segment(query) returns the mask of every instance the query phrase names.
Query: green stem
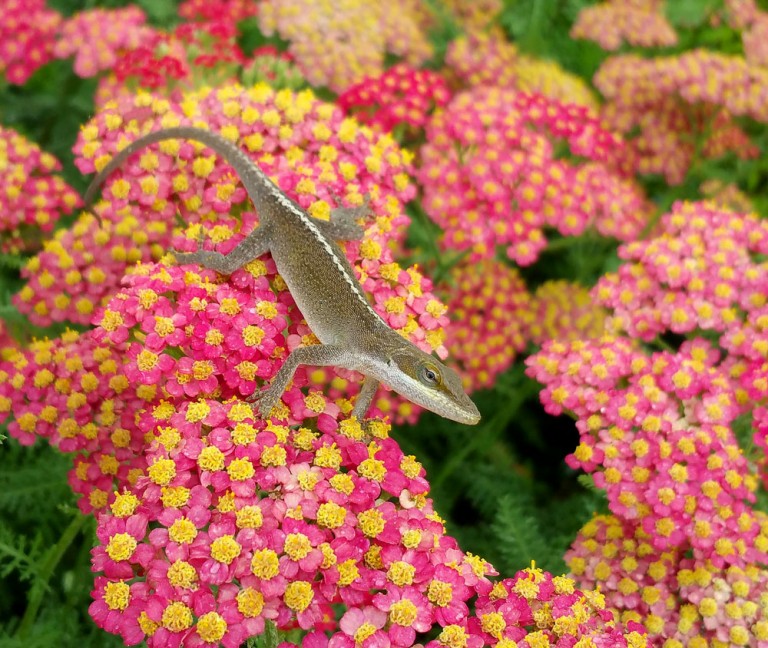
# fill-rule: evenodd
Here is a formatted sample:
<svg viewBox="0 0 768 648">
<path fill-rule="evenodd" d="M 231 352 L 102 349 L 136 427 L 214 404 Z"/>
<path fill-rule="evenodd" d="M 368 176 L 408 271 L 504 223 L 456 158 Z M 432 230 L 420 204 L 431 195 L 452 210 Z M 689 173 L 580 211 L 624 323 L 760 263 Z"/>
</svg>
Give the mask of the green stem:
<svg viewBox="0 0 768 648">
<path fill-rule="evenodd" d="M 32 626 L 36 619 L 45 594 L 48 589 L 48 584 L 57 566 L 63 556 L 83 527 L 87 519 L 84 515 L 78 514 L 63 533 L 59 541 L 49 550 L 36 579 L 30 590 L 29 601 L 16 635 L 23 641 L 27 639 Z"/>
</svg>

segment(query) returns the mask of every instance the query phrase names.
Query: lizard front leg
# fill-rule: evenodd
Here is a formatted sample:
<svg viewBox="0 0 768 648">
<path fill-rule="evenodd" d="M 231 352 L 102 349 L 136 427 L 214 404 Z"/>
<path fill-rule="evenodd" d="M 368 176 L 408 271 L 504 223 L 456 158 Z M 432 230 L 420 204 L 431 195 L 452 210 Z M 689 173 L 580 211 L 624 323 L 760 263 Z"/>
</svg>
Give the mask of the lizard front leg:
<svg viewBox="0 0 768 648">
<path fill-rule="evenodd" d="M 353 359 L 348 349 L 340 346 L 321 344 L 296 348 L 288 357 L 273 379 L 271 384 L 267 390 L 257 395 L 255 405 L 262 417 L 266 418 L 280 399 L 291 381 L 297 368 L 302 365 L 317 366 L 335 366 L 352 369 Z"/>
<path fill-rule="evenodd" d="M 360 393 L 359 393 L 352 412 L 352 416 L 355 416 L 358 420 L 362 421 L 369 409 L 380 384 L 380 381 L 367 375 L 363 382 Z"/>
</svg>

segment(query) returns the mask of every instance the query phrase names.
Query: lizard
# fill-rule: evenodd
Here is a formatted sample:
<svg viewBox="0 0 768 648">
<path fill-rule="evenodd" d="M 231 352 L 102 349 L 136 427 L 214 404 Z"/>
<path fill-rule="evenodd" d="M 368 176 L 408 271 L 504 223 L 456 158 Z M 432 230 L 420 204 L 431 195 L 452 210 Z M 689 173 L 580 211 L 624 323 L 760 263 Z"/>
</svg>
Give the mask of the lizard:
<svg viewBox="0 0 768 648">
<path fill-rule="evenodd" d="M 339 367 L 363 373 L 364 380 L 351 414 L 362 421 L 381 382 L 409 400 L 446 418 L 465 424 L 477 424 L 481 414 L 463 389 L 461 378 L 455 371 L 393 330 L 372 307 L 347 258 L 336 241 L 362 238 L 363 228 L 355 221 L 368 211 L 367 203 L 360 207 L 338 207 L 332 211 L 329 222 L 315 219 L 280 189 L 242 149 L 216 132 L 188 125 L 157 130 L 140 137 L 114 155 L 93 179 L 84 196 L 85 206 L 91 205 L 100 185 L 132 154 L 153 143 L 171 139 L 193 140 L 205 145 L 226 161 L 238 175 L 258 213 L 259 225 L 227 254 L 202 249 L 201 242 L 196 252 L 171 251 L 179 264 L 199 264 L 226 276 L 268 251 L 308 326 L 321 343 L 295 348 L 274 376 L 269 387 L 251 397 L 261 416 L 268 417 L 290 383 L 297 368 L 301 365 Z"/>
</svg>

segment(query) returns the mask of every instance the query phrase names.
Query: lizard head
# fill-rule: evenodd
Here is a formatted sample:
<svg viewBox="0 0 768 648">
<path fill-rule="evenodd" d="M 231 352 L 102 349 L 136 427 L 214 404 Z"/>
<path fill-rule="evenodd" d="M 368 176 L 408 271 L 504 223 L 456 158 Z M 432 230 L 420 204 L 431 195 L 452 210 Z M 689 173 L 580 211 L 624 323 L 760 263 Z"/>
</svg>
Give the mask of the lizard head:
<svg viewBox="0 0 768 648">
<path fill-rule="evenodd" d="M 413 402 L 444 417 L 461 423 L 475 425 L 480 419 L 480 413 L 475 405 L 465 392 L 460 378 L 458 374 L 431 355 L 424 352 L 409 343 L 408 345 L 393 351 L 388 360 L 389 370 L 383 381 L 393 389 Z"/>
</svg>

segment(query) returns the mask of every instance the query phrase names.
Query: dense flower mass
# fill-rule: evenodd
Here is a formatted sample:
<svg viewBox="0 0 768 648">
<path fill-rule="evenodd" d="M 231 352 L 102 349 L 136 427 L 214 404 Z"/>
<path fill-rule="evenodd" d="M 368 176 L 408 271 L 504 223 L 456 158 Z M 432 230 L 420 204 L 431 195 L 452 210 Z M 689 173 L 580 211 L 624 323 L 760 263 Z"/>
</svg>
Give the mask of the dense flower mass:
<svg viewBox="0 0 768 648">
<path fill-rule="evenodd" d="M 58 31 L 58 39 L 54 48 L 54 55 L 58 58 L 66 58 L 75 55 L 74 70 L 81 77 L 92 77 L 103 71 L 113 68 L 122 54 L 156 38 L 156 32 L 145 24 L 146 18 L 142 10 L 134 5 L 120 9 L 91 9 L 83 11 L 66 20 Z"/>
<path fill-rule="evenodd" d="M 61 216 L 70 213 L 79 202 L 79 196 L 67 185 L 62 178 L 54 173 L 61 170 L 61 165 L 53 156 L 40 150 L 40 148 L 13 130 L 0 127 L 0 246 L 5 252 L 34 251 L 40 244 L 40 232 L 50 232 Z"/>
<path fill-rule="evenodd" d="M 350 114 L 356 117 L 360 122 L 376 126 L 386 131 L 392 131 L 399 123 L 415 129 L 423 128 L 433 110 L 446 104 L 451 96 L 444 79 L 438 74 L 429 70 L 419 70 L 403 64 L 397 64 L 379 76 L 365 79 L 359 83 L 348 88 L 338 98 L 339 105 Z"/>
<path fill-rule="evenodd" d="M 641 47 L 661 47 L 674 45 L 677 41 L 677 34 L 663 14 L 663 3 L 659 0 L 608 0 L 599 4 L 583 8 L 571 30 L 571 37 L 596 41 L 604 50 L 618 50 L 623 43 Z"/>
<path fill-rule="evenodd" d="M 53 59 L 54 37 L 62 21 L 61 15 L 57 12 L 47 8 L 45 0 L 5 0 L 0 15 L 0 73 L 10 84 L 23 85 L 37 69 Z"/>
<path fill-rule="evenodd" d="M 583 79 L 566 71 L 554 61 L 535 58 L 518 52 L 516 46 L 508 41 L 498 29 L 473 31 L 452 41 L 446 51 L 446 62 L 448 69 L 458 85 L 473 87 L 480 86 L 493 86 L 515 88 L 524 92 L 538 94 L 567 103 L 578 104 L 597 111 L 598 103 L 594 93 Z"/>
<path fill-rule="evenodd" d="M 653 640 L 668 648 L 681 648 L 685 646 L 762 646 L 768 639 L 768 618 L 763 602 L 768 596 L 768 573 L 757 564 L 723 567 L 707 562 L 695 562 L 678 550 L 660 552 L 650 545 L 650 536 L 640 528 L 622 522 L 615 516 L 597 516 L 584 526 L 565 559 L 579 582 L 598 588 L 605 595 L 607 603 L 625 622 L 634 621 L 643 622 Z M 766 528 L 766 519 L 761 515 L 762 525 Z"/>
<path fill-rule="evenodd" d="M 517 271 L 497 261 L 487 260 L 478 263 L 456 265 L 452 274 L 450 286 L 445 289 L 448 295 L 448 309 L 451 319 L 446 343 L 453 363 L 462 377 L 467 391 L 491 387 L 495 382 L 498 375 L 510 367 L 517 354 L 525 348 L 527 341 L 525 330 L 531 316 L 531 297 L 522 279 Z"/>
<path fill-rule="evenodd" d="M 604 106 L 601 115 L 608 127 L 624 135 L 628 141 L 624 156 L 625 171 L 633 173 L 662 173 L 669 184 L 681 184 L 695 157 L 697 137 L 701 139 L 701 157 L 717 157 L 730 150 L 743 159 L 755 158 L 760 152 L 733 120 L 733 116 L 748 116 L 758 121 L 768 122 L 768 70 L 749 64 L 741 57 L 694 49 L 678 56 L 645 58 L 632 54 L 615 56 L 606 60 L 595 75 L 595 85 L 609 101 Z"/>
<path fill-rule="evenodd" d="M 446 109 L 437 113 L 427 127 L 427 143 L 422 147 L 419 177 L 423 185 L 425 210 L 444 230 L 443 245 L 451 249 L 470 250 L 472 260 L 492 257 L 497 246 L 504 246 L 508 257 L 523 265 L 533 263 L 547 244 L 542 228 L 551 226 L 566 236 L 580 235 L 590 225 L 603 235 L 625 240 L 633 240 L 643 228 L 650 212 L 645 198 L 637 185 L 611 171 L 605 162 L 622 144 L 617 137 L 600 126 L 585 107 L 562 103 L 539 96 L 483 87 L 457 95 Z M 571 154 L 589 160 L 585 163 L 576 163 L 557 157 L 557 147 L 567 147 Z"/>
<path fill-rule="evenodd" d="M 379 215 L 380 247 L 387 250 L 386 240 L 402 236 L 401 225 L 407 222 L 400 205 L 414 193 L 408 181 L 408 158 L 387 135 L 375 135 L 345 117 L 339 109 L 315 99 L 311 93 L 276 92 L 263 85 L 248 90 L 232 84 L 213 92 L 189 93 L 178 103 L 143 93 L 108 107 L 83 129 L 77 147 L 79 169 L 87 174 L 105 165 L 113 153 L 145 131 L 197 121 L 237 142 L 254 155 L 254 160 L 315 217 L 327 219 L 339 196 L 346 205 L 362 205 L 364 193 L 370 194 L 374 213 Z M 121 278 L 133 263 L 158 258 L 171 247 L 177 213 L 185 222 L 194 224 L 237 209 L 242 213 L 246 194 L 224 161 L 189 144 L 169 142 L 140 153 L 107 181 L 97 210 L 100 224 L 90 215 L 82 215 L 73 229 L 61 231 L 27 267 L 24 273 L 29 282 L 16 299 L 19 308 L 39 324 L 65 320 L 88 323 L 97 307 L 115 293 Z M 211 223 L 211 234 L 218 242 L 230 238 L 241 228 L 236 222 Z M 399 311 L 406 326 L 408 308 L 404 306 Z M 97 255 L 101 262 L 97 267 L 92 262 Z M 360 244 L 349 246 L 358 254 Z M 252 227 L 253 214 L 247 222 Z"/>
<path fill-rule="evenodd" d="M 314 85 L 327 86 L 338 93 L 368 76 L 375 76 L 383 72 L 385 53 L 390 52 L 403 58 L 408 64 L 419 64 L 431 56 L 431 47 L 421 24 L 422 17 L 410 0 L 398 0 L 386 3 L 370 3 L 363 0 L 346 0 L 342 2 L 295 0 L 267 0 L 259 5 L 258 19 L 262 31 L 269 36 L 275 33 L 290 43 L 289 50 L 307 79 Z"/>
<path fill-rule="evenodd" d="M 528 361 L 528 373 L 545 385 L 540 398 L 550 414 L 573 413 L 581 442 L 566 462 L 591 474 L 596 486 L 605 490 L 613 517 L 599 517 L 584 527 L 566 558 L 581 585 L 599 588 L 624 621 L 639 620 L 666 646 L 722 645 L 761 646 L 768 637 L 768 620 L 759 602 L 768 595 L 765 565 L 768 561 L 768 519 L 753 507 L 761 470 L 765 475 L 766 411 L 768 388 L 766 381 L 765 253 L 768 230 L 756 216 L 733 213 L 712 203 L 680 203 L 660 220 L 658 234 L 649 240 L 627 244 L 619 250 L 626 262 L 599 282 L 594 293 L 598 302 L 612 309 L 611 326 L 630 335 L 567 343 L 552 341 Z M 669 333 L 689 336 L 676 351 L 648 353 L 635 340 L 651 340 Z M 737 417 L 745 413 L 754 417 L 754 446 L 745 454 L 736 439 Z"/>
<path fill-rule="evenodd" d="M 181 17 L 189 21 L 209 22 L 214 21 L 223 21 L 234 23 L 256 15 L 258 11 L 258 4 L 250 0 L 183 0 L 179 6 L 178 12 Z"/>
<path fill-rule="evenodd" d="M 583 339 L 598 338 L 605 332 L 607 312 L 601 308 L 596 306 L 587 289 L 575 283 L 561 280 L 544 282 L 532 296 L 531 313 L 528 319 L 527 334 L 534 343 L 539 345 L 549 340 L 558 340 L 565 341 Z"/>
<path fill-rule="evenodd" d="M 667 331 L 679 334 L 713 331 L 721 335 L 720 345 L 732 355 L 755 359 L 762 359 L 764 339 L 762 315 L 767 299 L 764 288 L 768 279 L 768 266 L 757 257 L 768 253 L 768 224 L 754 215 L 734 213 L 710 203 L 679 203 L 661 219 L 659 236 L 646 240 L 630 243 L 620 248 L 619 256 L 628 262 L 600 279 L 595 290 L 596 301 L 613 310 L 613 318 L 630 336 L 649 341 Z"/>
<path fill-rule="evenodd" d="M 457 21 L 469 31 L 483 30 L 489 26 L 497 16 L 501 10 L 503 6 L 502 0 L 478 0 L 474 2 L 465 2 L 462 0 L 444 0 L 444 5 L 450 12 L 453 18 Z"/>
</svg>

